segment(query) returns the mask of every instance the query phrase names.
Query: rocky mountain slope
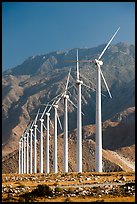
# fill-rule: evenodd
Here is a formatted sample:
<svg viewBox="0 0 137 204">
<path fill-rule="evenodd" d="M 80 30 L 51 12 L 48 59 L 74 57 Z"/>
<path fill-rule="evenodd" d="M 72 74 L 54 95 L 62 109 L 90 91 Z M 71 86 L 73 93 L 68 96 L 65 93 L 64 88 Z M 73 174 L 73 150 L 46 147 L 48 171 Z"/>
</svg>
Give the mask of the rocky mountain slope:
<svg viewBox="0 0 137 204">
<path fill-rule="evenodd" d="M 135 108 L 133 107 L 127 109 L 119 114 L 117 114 L 110 120 L 105 121 L 103 124 L 103 171 L 122 171 L 120 170 L 127 171 L 135 171 L 135 126 L 134 122 L 135 114 Z M 83 146 L 82 150 L 83 160 L 83 172 L 95 171 L 95 125 L 88 125 L 83 127 Z M 18 173 L 18 151 L 16 150 L 10 154 L 3 158 L 2 167 L 2 173 Z M 69 157 L 69 172 L 76 172 L 76 129 L 69 134 L 69 149 L 68 153 Z M 64 146 L 64 142 L 63 133 L 58 136 L 58 148 L 57 152 L 58 156 L 58 171 L 63 172 Z M 53 135 L 50 138 L 50 170 L 52 173 L 53 157 Z M 46 145 L 45 132 L 44 134 L 44 170 L 46 169 L 45 164 L 46 159 L 45 156 L 46 148 L 45 150 Z M 37 169 L 39 172 L 39 151 L 40 147 L 38 141 L 38 164 Z"/>
<path fill-rule="evenodd" d="M 72 68 L 69 86 L 70 85 L 75 84 L 76 76 L 76 64 L 67 60 L 76 60 L 76 49 L 73 49 L 65 51 L 58 51 L 43 55 L 34 56 L 30 57 L 20 65 L 4 72 L 2 78 L 2 141 L 3 145 L 2 152 L 3 156 L 5 156 L 17 149 L 19 138 L 26 128 L 30 120 L 34 118 L 39 107 L 42 113 L 45 104 L 58 94 L 63 91 L 69 69 Z M 119 43 L 115 45 L 111 45 L 104 55 L 102 59 L 104 63 L 102 67 L 102 70 L 107 81 L 113 97 L 111 100 L 107 94 L 103 81 L 102 84 L 102 93 L 106 95 L 106 97 L 102 96 L 102 117 L 103 121 L 110 120 L 116 115 L 130 107 L 135 107 L 135 93 L 135 46 L 124 43 Z M 95 91 L 82 86 L 82 111 L 84 112 L 83 121 L 83 125 L 87 125 L 91 124 L 94 125 L 95 121 Z M 90 87 L 95 88 L 96 78 L 95 64 L 80 62 L 80 69 L 81 79 Z M 93 59 L 98 57 L 105 45 L 101 45 L 94 48 L 87 48 L 79 49 L 79 59 Z M 76 128 L 76 109 L 69 103 L 69 132 Z M 121 137 L 117 139 L 119 140 L 113 144 L 111 138 L 105 148 L 112 146 L 115 150 L 115 143 L 123 143 L 122 147 L 132 145 L 129 144 L 130 138 L 126 140 L 119 139 L 123 138 L 125 133 L 124 128 Z M 70 90 L 70 99 L 76 104 L 77 91 L 74 85 Z M 62 123 L 63 121 L 63 101 L 61 101 L 59 105 L 59 113 Z M 51 118 L 53 121 L 53 112 L 51 112 Z M 106 136 L 106 142 L 110 136 Z M 59 128 L 59 133 L 62 133 Z M 132 131 L 133 135 L 134 135 L 133 129 Z"/>
</svg>

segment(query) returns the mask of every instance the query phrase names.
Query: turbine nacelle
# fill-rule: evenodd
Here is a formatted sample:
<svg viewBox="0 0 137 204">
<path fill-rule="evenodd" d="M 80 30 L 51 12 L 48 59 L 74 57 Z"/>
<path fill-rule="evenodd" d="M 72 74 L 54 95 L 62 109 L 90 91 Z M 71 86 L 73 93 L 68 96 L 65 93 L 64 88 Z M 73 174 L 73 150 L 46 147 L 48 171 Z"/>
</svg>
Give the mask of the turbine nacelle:
<svg viewBox="0 0 137 204">
<path fill-rule="evenodd" d="M 50 113 L 47 112 L 46 115 L 49 116 L 50 116 Z"/>
<path fill-rule="evenodd" d="M 44 122 L 44 119 L 40 118 L 39 120 L 42 122 Z"/>
<path fill-rule="evenodd" d="M 58 104 L 54 104 L 53 107 L 57 109 L 58 109 Z"/>
<path fill-rule="evenodd" d="M 82 81 L 78 79 L 76 81 L 77 84 L 83 84 L 83 81 Z"/>
<path fill-rule="evenodd" d="M 65 98 L 68 99 L 69 97 L 69 95 L 65 94 L 64 96 L 64 100 Z"/>
<path fill-rule="evenodd" d="M 98 63 L 101 67 L 103 65 L 103 61 L 95 59 L 95 64 L 98 65 Z"/>
</svg>

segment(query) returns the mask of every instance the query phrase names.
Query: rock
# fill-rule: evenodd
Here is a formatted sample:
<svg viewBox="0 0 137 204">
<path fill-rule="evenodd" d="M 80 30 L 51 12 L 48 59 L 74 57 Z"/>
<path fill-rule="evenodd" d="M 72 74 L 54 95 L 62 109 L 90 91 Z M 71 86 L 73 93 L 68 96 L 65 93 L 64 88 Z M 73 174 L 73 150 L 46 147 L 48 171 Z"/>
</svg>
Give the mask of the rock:
<svg viewBox="0 0 137 204">
<path fill-rule="evenodd" d="M 126 177 L 122 175 L 120 179 L 118 180 L 121 180 L 126 181 Z"/>
<path fill-rule="evenodd" d="M 72 197 L 76 197 L 76 194 L 71 194 Z"/>
<path fill-rule="evenodd" d="M 83 191 L 83 188 L 79 187 L 78 188 L 79 193 L 81 191 Z"/>
</svg>

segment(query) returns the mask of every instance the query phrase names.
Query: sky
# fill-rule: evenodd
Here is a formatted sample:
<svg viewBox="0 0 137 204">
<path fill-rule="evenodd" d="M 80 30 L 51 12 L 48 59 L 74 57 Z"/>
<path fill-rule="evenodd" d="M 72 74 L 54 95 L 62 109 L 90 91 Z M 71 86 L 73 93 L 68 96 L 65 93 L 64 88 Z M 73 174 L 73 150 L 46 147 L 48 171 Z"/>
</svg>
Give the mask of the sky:
<svg viewBox="0 0 137 204">
<path fill-rule="evenodd" d="M 58 50 L 65 50 L 75 48 L 94 47 L 108 42 L 116 30 L 120 25 L 120 30 L 112 42 L 113 45 L 119 42 L 135 43 L 135 2 L 3 2 L 2 5 L 2 69 L 3 71 L 21 64 L 29 57 L 34 55 L 45 54 Z"/>
</svg>

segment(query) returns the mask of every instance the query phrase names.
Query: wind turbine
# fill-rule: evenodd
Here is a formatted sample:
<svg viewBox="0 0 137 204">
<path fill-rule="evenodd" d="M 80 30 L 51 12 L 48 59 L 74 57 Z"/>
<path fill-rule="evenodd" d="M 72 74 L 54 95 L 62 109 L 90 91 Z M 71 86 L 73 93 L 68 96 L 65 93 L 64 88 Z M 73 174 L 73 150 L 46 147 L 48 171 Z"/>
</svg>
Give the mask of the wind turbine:
<svg viewBox="0 0 137 204">
<path fill-rule="evenodd" d="M 33 130 L 34 129 L 30 128 L 30 174 L 32 174 L 32 138 Z"/>
<path fill-rule="evenodd" d="M 53 106 L 53 105 L 55 102 L 55 100 L 59 95 L 55 97 L 49 102 L 48 102 L 44 110 L 40 119 L 41 123 L 41 137 L 40 142 L 41 140 L 40 145 L 40 168 L 41 172 L 40 170 L 41 174 L 43 171 L 43 127 L 45 127 L 43 123 L 44 120 L 43 117 L 45 113 L 46 112 L 47 119 L 47 128 L 45 128 L 46 130 L 46 173 L 49 173 L 49 122 L 51 122 L 51 121 L 50 118 L 50 111 Z M 52 100 L 53 101 L 51 105 L 50 106 L 49 110 L 47 112 L 46 111 L 49 104 Z M 51 123 L 53 125 L 52 126 L 54 125 Z"/>
<path fill-rule="evenodd" d="M 30 132 L 30 174 L 32 174 L 32 170 L 33 170 L 32 165 L 33 161 L 32 163 L 32 145 L 33 147 L 32 143 L 33 129 L 32 130 L 33 127 L 36 123 L 39 112 L 39 109 L 38 112 L 32 124 L 31 123 Z M 36 148 L 34 143 L 35 150 L 34 155 L 34 159 L 36 165 Z M 34 134 L 34 141 L 36 144 L 36 139 Z"/>
<path fill-rule="evenodd" d="M 24 146 L 23 144 L 24 148 L 24 173 L 26 173 L 26 138 L 24 134 L 23 138 L 23 142 Z"/>
<path fill-rule="evenodd" d="M 59 122 L 60 127 L 62 130 L 62 126 L 57 112 L 58 106 L 58 101 L 59 103 L 58 99 L 56 102 L 55 99 L 53 104 L 54 112 L 54 140 L 53 141 L 54 145 L 53 156 L 53 172 L 56 173 L 58 172 L 57 163 L 57 119 Z"/>
<path fill-rule="evenodd" d="M 21 173 L 23 174 L 24 173 L 23 164 L 23 138 L 21 136 Z"/>
<path fill-rule="evenodd" d="M 19 149 L 18 153 L 19 157 L 18 169 L 18 173 L 21 174 L 22 173 L 21 170 L 21 140 L 19 140 Z"/>
<path fill-rule="evenodd" d="M 78 48 L 77 50 L 77 76 L 76 83 L 78 92 L 77 105 L 78 109 L 77 107 L 77 139 L 76 154 L 76 168 L 77 172 L 82 172 L 82 123 L 81 108 L 81 86 L 83 83 L 84 82 L 79 79 L 79 70 L 78 55 Z"/>
<path fill-rule="evenodd" d="M 49 120 L 50 113 L 45 111 L 47 110 L 48 105 L 49 104 L 47 104 L 42 114 L 41 118 L 42 120 L 45 113 L 46 112 L 47 120 L 47 124 L 46 135 L 46 173 L 49 173 L 49 122 L 50 118 Z M 50 112 L 50 109 L 49 110 Z"/>
<path fill-rule="evenodd" d="M 26 137 L 26 172 L 28 175 L 29 171 L 29 129 L 32 123 L 31 121 L 27 128 L 24 134 Z"/>
<path fill-rule="evenodd" d="M 68 75 L 65 91 L 64 96 L 64 172 L 68 172 L 68 111 L 67 106 L 68 108 L 68 104 L 69 94 L 68 96 L 67 91 L 69 80 L 71 68 Z"/>
<path fill-rule="evenodd" d="M 70 71 L 69 71 L 66 83 L 65 91 L 62 93 L 60 97 L 56 103 L 58 104 L 62 97 L 64 98 L 64 172 L 68 172 L 68 100 L 74 105 L 70 99 L 69 100 L 69 96 L 67 92 L 68 91 L 68 87 L 69 81 L 71 69 L 70 70 Z"/>
<path fill-rule="evenodd" d="M 34 173 L 37 173 L 37 125 L 36 124 L 40 109 L 39 109 L 35 119 L 34 122 Z"/>
<path fill-rule="evenodd" d="M 75 62 L 76 62 L 76 83 L 78 95 L 77 98 L 77 137 L 76 154 L 76 171 L 78 172 L 82 172 L 82 118 L 81 101 L 81 85 L 85 85 L 84 86 L 89 88 L 91 89 L 93 89 L 84 84 L 82 80 L 80 80 L 79 75 L 80 75 L 79 72 L 79 61 L 84 62 L 86 61 L 84 60 L 79 60 L 78 57 L 78 48 L 77 50 L 77 56 L 76 61 L 72 60 L 70 60 L 68 61 Z"/>
<path fill-rule="evenodd" d="M 27 139 L 27 157 L 26 168 L 26 170 L 27 168 L 26 173 L 29 174 L 29 132 L 27 132 L 27 137 L 26 135 Z"/>
<path fill-rule="evenodd" d="M 95 152 L 95 171 L 98 172 L 102 172 L 102 133 L 101 116 L 101 75 L 102 77 L 104 82 L 110 97 L 111 99 L 112 97 L 110 92 L 106 81 L 100 67 L 103 65 L 103 61 L 102 63 L 101 58 L 112 41 L 113 39 L 116 35 L 120 28 L 121 27 L 119 27 L 110 40 L 100 55 L 98 59 L 95 59 L 95 64 L 97 68 L 96 71 L 96 130 L 95 145 L 96 143 Z"/>
<path fill-rule="evenodd" d="M 62 130 L 62 126 L 57 112 L 58 106 L 58 104 L 59 100 L 56 101 L 56 99 L 60 94 L 57 96 L 53 98 L 55 98 L 52 104 L 51 105 L 51 106 L 46 114 L 47 115 L 51 109 L 53 106 L 54 110 L 54 137 L 53 141 L 54 145 L 53 154 L 53 172 L 56 173 L 57 173 L 58 170 L 57 165 L 57 119 L 59 122 L 60 127 Z M 49 141 L 47 144 L 48 147 L 47 152 L 48 150 L 47 154 L 48 158 L 47 156 L 47 170 L 49 167 L 48 168 L 49 162 L 48 164 L 49 160 Z M 48 120 L 47 123 L 48 129 L 47 127 L 48 132 L 47 132 L 48 134 L 47 135 L 49 140 L 49 118 L 48 116 L 47 119 Z M 48 115 L 49 117 L 49 113 Z"/>
</svg>

